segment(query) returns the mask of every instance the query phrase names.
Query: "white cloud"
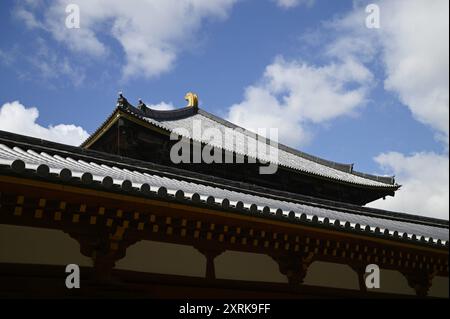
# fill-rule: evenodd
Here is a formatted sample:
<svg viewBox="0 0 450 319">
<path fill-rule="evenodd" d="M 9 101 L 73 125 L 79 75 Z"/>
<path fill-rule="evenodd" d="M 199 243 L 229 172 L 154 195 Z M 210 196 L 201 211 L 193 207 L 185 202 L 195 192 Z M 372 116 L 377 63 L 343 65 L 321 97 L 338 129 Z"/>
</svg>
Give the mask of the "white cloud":
<svg viewBox="0 0 450 319">
<path fill-rule="evenodd" d="M 434 153 L 418 153 L 410 156 L 406 156 L 400 153 L 394 152 L 381 154 L 375 158 L 376 161 L 388 174 L 395 173 L 398 181 L 404 186 L 396 193 L 395 197 L 390 197 L 385 200 L 379 200 L 370 204 L 369 206 L 385 209 L 445 219 L 449 219 L 449 160 L 448 156 Z"/>
<path fill-rule="evenodd" d="M 449 0 L 426 1 L 420 0 L 399 0 L 395 1 L 379 1 L 381 29 L 368 29 L 364 27 L 366 15 L 363 7 L 356 7 L 351 13 L 327 25 L 337 31 L 336 39 L 329 44 L 327 50 L 328 55 L 341 58 L 350 56 L 356 57 L 363 62 L 381 62 L 385 73 L 384 88 L 396 94 L 401 102 L 408 107 L 416 119 L 436 130 L 439 139 L 448 145 L 449 129 Z"/>
<path fill-rule="evenodd" d="M 13 15 L 18 19 L 24 22 L 26 26 L 27 27 L 31 29 L 38 28 L 43 28 L 43 25 L 35 18 L 34 14 L 25 8 L 23 7 L 18 7 L 13 11 Z"/>
<path fill-rule="evenodd" d="M 394 93 L 402 104 L 409 108 L 414 118 L 434 130 L 439 141 L 443 142 L 442 154 L 430 152 L 419 152 L 413 155 L 406 155 L 394 152 L 380 154 L 375 160 L 386 171 L 397 176 L 398 182 L 403 185 L 394 198 L 378 201 L 370 205 L 381 208 L 449 219 L 449 160 L 448 153 L 449 131 L 449 0 L 424 1 L 420 0 L 404 0 L 390 1 L 386 0 L 377 2 L 380 7 L 381 21 L 381 29 L 368 29 L 363 26 L 366 16 L 364 7 L 357 4 L 354 10 L 345 16 L 328 24 L 328 31 L 334 28 L 333 41 L 327 46 L 326 53 L 329 57 L 345 59 L 351 57 L 363 63 L 371 63 L 376 66 L 382 66 L 384 73 L 384 89 Z"/>
<path fill-rule="evenodd" d="M 7 52 L 3 51 L 0 48 L 0 63 L 6 66 L 11 66 L 15 59 L 12 53 L 11 52 Z"/>
<path fill-rule="evenodd" d="M 13 69 L 21 79 L 36 80 L 40 82 L 44 81 L 52 87 L 60 87 L 70 83 L 77 87 L 83 84 L 86 77 L 84 68 L 73 63 L 68 57 L 57 52 L 49 47 L 47 41 L 39 37 L 33 41 L 33 54 L 24 53 L 17 45 L 4 51 L 0 50 L 0 63 Z"/>
<path fill-rule="evenodd" d="M 245 94 L 244 101 L 229 108 L 228 118 L 231 122 L 249 129 L 266 128 L 278 128 L 280 140 L 292 146 L 298 146 L 308 142 L 311 136 L 305 127 L 312 123 L 320 123 L 331 120 L 339 116 L 353 114 L 357 108 L 365 104 L 366 95 L 372 80 L 372 73 L 361 64 L 353 60 L 341 61 L 323 66 L 317 66 L 299 61 L 286 61 L 279 57 L 275 62 L 267 67 L 261 83 L 247 88 Z"/>
<path fill-rule="evenodd" d="M 348 14 L 336 20 L 324 23 L 324 28 L 320 30 L 320 37 L 315 36 L 312 45 L 318 46 L 318 53 L 335 62 L 321 67 L 302 62 L 279 60 L 268 66 L 261 82 L 246 89 L 244 101 L 230 107 L 228 119 L 242 126 L 256 128 L 261 126 L 278 127 L 280 131 L 280 139 L 289 144 L 297 146 L 310 138 L 309 125 L 324 122 L 345 114 L 350 114 L 365 102 L 374 79 L 368 67 L 381 67 L 384 72 L 384 88 L 396 94 L 400 102 L 409 108 L 415 119 L 429 126 L 438 133 L 439 140 L 444 141 L 443 153 L 421 152 L 409 156 L 394 152 L 380 154 L 375 160 L 386 174 L 394 174 L 403 186 L 394 197 L 372 203 L 373 207 L 449 219 L 449 168 L 448 148 L 449 116 L 448 89 L 449 83 L 448 0 L 430 2 L 418 0 L 379 1 L 381 9 L 381 30 L 367 29 L 364 24 L 366 18 L 365 7 L 357 6 Z M 286 7 L 296 2 L 286 1 Z M 321 47 L 327 39 L 331 42 Z"/>
<path fill-rule="evenodd" d="M 3 104 L 0 109 L 0 129 L 2 130 L 43 139 L 71 145 L 79 145 L 90 135 L 81 127 L 73 125 L 59 124 L 54 126 L 44 127 L 35 122 L 39 116 L 39 111 L 36 107 L 27 108 L 18 101 Z"/>
<path fill-rule="evenodd" d="M 20 7 L 20 15 L 29 26 L 39 26 L 51 33 L 56 40 L 63 43 L 71 50 L 101 57 L 109 53 L 109 49 L 104 40 L 105 36 L 114 38 L 121 45 L 125 55 L 126 62 L 123 69 L 124 77 L 133 77 L 137 76 L 152 77 L 168 71 L 173 67 L 179 53 L 187 48 L 195 47 L 196 39 L 195 35 L 206 19 L 225 19 L 236 0 L 157 0 L 151 1 L 131 0 L 125 2 L 121 0 L 57 0 L 47 7 L 41 22 L 37 17 L 37 9 L 32 7 Z M 80 11 L 80 29 L 69 29 L 65 27 L 66 14 L 65 9 L 70 2 L 79 5 Z"/>
<path fill-rule="evenodd" d="M 311 7 L 315 2 L 315 0 L 271 0 L 274 1 L 280 7 L 286 9 L 288 9 L 296 7 L 300 5 L 304 5 L 308 7 Z"/>
<path fill-rule="evenodd" d="M 409 107 L 415 118 L 424 123 L 429 125 L 445 136 L 448 145 L 449 126 L 449 0 L 434 1 L 385 1 L 382 8 L 383 20 L 381 39 L 387 76 L 385 83 L 385 88 L 398 94 L 400 100 Z"/>
<path fill-rule="evenodd" d="M 147 105 L 147 107 L 148 107 L 155 110 L 171 110 L 175 109 L 174 105 L 171 103 L 162 102 L 157 104 Z"/>
<path fill-rule="evenodd" d="M 67 57 L 59 55 L 49 48 L 46 42 L 41 38 L 36 39 L 36 50 L 33 55 L 25 57 L 27 61 L 37 72 L 38 76 L 46 80 L 52 80 L 62 78 L 67 78 L 76 86 L 80 86 L 85 79 L 85 74 L 82 69 L 73 65 Z"/>
</svg>

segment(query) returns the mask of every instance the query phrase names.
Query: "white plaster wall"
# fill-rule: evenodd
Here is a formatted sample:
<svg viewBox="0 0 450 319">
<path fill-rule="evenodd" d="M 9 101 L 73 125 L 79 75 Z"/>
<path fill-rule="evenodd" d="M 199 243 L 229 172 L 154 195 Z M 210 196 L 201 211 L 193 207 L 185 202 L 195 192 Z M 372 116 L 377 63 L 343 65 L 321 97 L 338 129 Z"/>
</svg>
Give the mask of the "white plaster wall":
<svg viewBox="0 0 450 319">
<path fill-rule="evenodd" d="M 283 283 L 287 283 L 287 278 L 279 272 L 278 264 L 269 256 L 262 254 L 250 253 L 231 251 L 227 251 L 215 258 L 215 269 L 217 278 L 226 279 L 273 282 Z"/>
<path fill-rule="evenodd" d="M 41 264 L 54 265 L 65 265 L 73 263 L 82 266 L 92 266 L 92 262 L 90 258 L 83 256 L 80 252 L 80 248 L 78 242 L 62 231 L 30 227 L 7 225 L 0 225 L 0 263 L 7 263 Z"/>
<path fill-rule="evenodd" d="M 375 289 L 371 289 L 372 292 L 389 293 L 393 293 L 409 295 L 415 295 L 415 290 L 409 287 L 406 277 L 398 271 L 394 270 L 380 269 L 380 288 Z"/>
<path fill-rule="evenodd" d="M 204 277 L 206 270 L 206 258 L 197 250 L 191 246 L 181 245 L 151 241 L 140 241 L 128 248 L 125 257 L 117 262 L 115 268 L 119 269 L 144 272 L 166 274 L 183 275 L 187 276 Z"/>
<path fill-rule="evenodd" d="M 432 286 L 429 291 L 429 296 L 436 297 L 445 298 L 449 298 L 449 278 L 447 277 L 443 277 L 437 276 L 433 279 L 432 284 Z"/>
<path fill-rule="evenodd" d="M 359 282 L 357 273 L 349 266 L 340 264 L 326 262 L 316 261 L 311 264 L 305 277 L 304 284 L 311 285 L 329 287 L 337 288 L 354 289 L 359 290 Z"/>
</svg>

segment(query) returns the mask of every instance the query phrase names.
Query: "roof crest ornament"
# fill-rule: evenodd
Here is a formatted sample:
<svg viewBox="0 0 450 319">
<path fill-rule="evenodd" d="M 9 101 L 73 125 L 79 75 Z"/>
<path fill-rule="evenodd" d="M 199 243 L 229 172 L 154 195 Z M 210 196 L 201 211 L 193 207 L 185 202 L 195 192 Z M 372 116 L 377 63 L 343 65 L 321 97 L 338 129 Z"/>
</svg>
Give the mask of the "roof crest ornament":
<svg viewBox="0 0 450 319">
<path fill-rule="evenodd" d="M 138 109 L 144 113 L 145 115 L 147 112 L 148 108 L 146 104 L 144 103 L 142 99 L 139 99 L 138 102 Z"/>
<path fill-rule="evenodd" d="M 119 96 L 117 100 L 117 107 L 119 107 L 123 108 L 128 109 L 131 105 L 128 101 L 123 95 L 123 92 L 121 91 L 117 94 L 119 94 Z"/>
<path fill-rule="evenodd" d="M 196 94 L 192 92 L 188 92 L 185 96 L 185 100 L 189 102 L 188 103 L 187 107 L 191 107 L 195 109 L 198 109 L 198 98 L 197 94 Z"/>
</svg>

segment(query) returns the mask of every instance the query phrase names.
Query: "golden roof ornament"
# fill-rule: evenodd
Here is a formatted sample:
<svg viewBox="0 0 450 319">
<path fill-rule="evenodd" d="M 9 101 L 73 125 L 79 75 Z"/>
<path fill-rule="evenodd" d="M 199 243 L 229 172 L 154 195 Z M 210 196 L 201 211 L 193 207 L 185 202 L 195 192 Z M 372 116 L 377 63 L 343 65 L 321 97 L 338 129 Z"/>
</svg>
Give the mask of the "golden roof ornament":
<svg viewBox="0 0 450 319">
<path fill-rule="evenodd" d="M 191 107 L 195 109 L 198 109 L 198 98 L 197 94 L 196 94 L 192 92 L 188 92 L 185 96 L 185 100 L 189 102 L 188 103 L 187 107 Z"/>
</svg>

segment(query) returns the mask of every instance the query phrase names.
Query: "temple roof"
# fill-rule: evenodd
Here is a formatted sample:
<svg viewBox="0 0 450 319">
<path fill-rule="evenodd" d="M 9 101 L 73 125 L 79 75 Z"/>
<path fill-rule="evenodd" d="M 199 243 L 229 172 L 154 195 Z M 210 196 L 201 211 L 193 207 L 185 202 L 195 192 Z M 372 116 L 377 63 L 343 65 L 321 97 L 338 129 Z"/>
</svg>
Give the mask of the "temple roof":
<svg viewBox="0 0 450 319">
<path fill-rule="evenodd" d="M 117 117 L 117 113 L 122 113 L 164 130 L 169 133 L 173 132 L 196 141 L 209 144 L 222 149 L 263 161 L 272 163 L 301 172 L 324 178 L 346 183 L 377 188 L 388 188 L 395 191 L 400 187 L 395 181 L 394 177 L 379 176 L 358 172 L 353 169 L 353 164 L 344 164 L 322 159 L 278 143 L 278 158 L 274 158 L 239 145 L 244 139 L 256 141 L 257 134 L 239 127 L 200 108 L 189 107 L 167 111 L 154 110 L 149 108 L 138 109 L 127 102 L 123 104 L 119 104 L 112 114 L 81 146 L 86 148 L 92 143 L 105 131 L 104 127 L 109 122 Z M 223 145 L 214 144 L 215 141 L 196 139 L 193 133 L 194 123 L 200 123 L 202 133 L 207 129 L 211 128 L 219 130 L 223 136 L 232 129 L 233 137 L 232 141 L 236 141 L 237 145 L 225 139 Z M 272 148 L 271 141 L 266 139 L 267 148 Z M 237 150 L 246 150 L 241 153 Z"/>
<path fill-rule="evenodd" d="M 231 214 L 243 214 L 290 223 L 304 224 L 313 227 L 332 229 L 339 232 L 347 232 L 421 245 L 448 248 L 449 230 L 448 221 L 362 207 L 355 205 L 319 199 L 242 183 L 235 182 L 169 167 L 91 150 L 41 140 L 0 131 L 0 175 L 11 175 L 73 185 L 80 187 L 99 189 L 110 192 L 121 192 L 131 195 L 181 203 L 225 211 Z"/>
</svg>

